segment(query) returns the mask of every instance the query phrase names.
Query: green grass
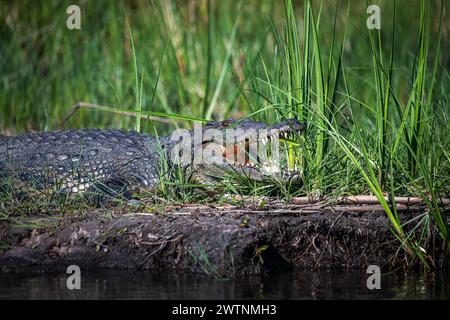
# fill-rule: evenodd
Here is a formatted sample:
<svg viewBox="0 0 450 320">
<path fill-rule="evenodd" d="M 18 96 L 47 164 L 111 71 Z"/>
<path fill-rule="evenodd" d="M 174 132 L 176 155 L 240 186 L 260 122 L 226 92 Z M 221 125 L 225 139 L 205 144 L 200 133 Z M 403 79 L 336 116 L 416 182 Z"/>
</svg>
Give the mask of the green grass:
<svg viewBox="0 0 450 320">
<path fill-rule="evenodd" d="M 376 31 L 366 29 L 366 1 L 319 2 L 301 1 L 208 1 L 190 0 L 185 2 L 148 0 L 128 2 L 80 2 L 82 17 L 82 31 L 70 31 L 65 28 L 66 8 L 71 1 L 24 1 L 13 4 L 0 3 L 0 128 L 5 134 L 59 129 L 61 121 L 73 105 L 80 101 L 110 107 L 105 109 L 82 107 L 65 123 L 65 128 L 110 127 L 130 129 L 163 135 L 178 127 L 191 127 L 194 120 L 250 117 L 270 122 L 293 117 L 308 123 L 306 133 L 296 138 L 285 151 L 290 165 L 296 164 L 304 173 L 302 186 L 287 186 L 281 183 L 263 183 L 227 176 L 217 190 L 228 193 L 281 196 L 373 194 L 378 197 L 402 246 L 426 265 L 434 265 L 426 253 L 427 237 L 406 232 L 398 217 L 395 205 L 388 204 L 382 196 L 418 196 L 424 199 L 428 211 L 424 218 L 413 223 L 425 236 L 429 227 L 436 228 L 441 238 L 450 246 L 446 216 L 439 205 L 439 198 L 449 197 L 450 157 L 449 121 L 450 83 L 448 51 L 450 44 L 448 6 L 445 1 L 376 1 L 381 7 L 382 28 Z M 170 172 L 172 176 L 161 179 L 160 195 L 167 200 L 192 201 L 192 186 L 181 173 Z M 158 121 L 151 117 L 165 118 L 169 123 Z M 127 111 L 136 117 L 123 115 Z"/>
</svg>

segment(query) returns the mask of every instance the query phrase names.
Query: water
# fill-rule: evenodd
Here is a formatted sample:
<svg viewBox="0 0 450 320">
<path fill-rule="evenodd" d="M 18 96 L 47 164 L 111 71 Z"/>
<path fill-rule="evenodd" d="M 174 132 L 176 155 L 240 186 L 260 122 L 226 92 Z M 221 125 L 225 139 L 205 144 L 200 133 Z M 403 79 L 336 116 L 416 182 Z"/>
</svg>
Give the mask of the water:
<svg viewBox="0 0 450 320">
<path fill-rule="evenodd" d="M 162 276 L 114 271 L 116 272 L 82 273 L 81 290 L 68 290 L 66 286 L 67 275 L 35 275 L 31 276 L 4 274 L 0 274 L 0 299 L 183 299 L 450 299 L 450 273 L 414 274 L 397 273 L 381 275 L 381 290 L 368 290 L 366 284 L 367 274 L 355 272 L 293 272 L 277 275 L 267 275 L 259 277 L 244 277 L 232 280 L 218 280 L 186 276 Z"/>
</svg>

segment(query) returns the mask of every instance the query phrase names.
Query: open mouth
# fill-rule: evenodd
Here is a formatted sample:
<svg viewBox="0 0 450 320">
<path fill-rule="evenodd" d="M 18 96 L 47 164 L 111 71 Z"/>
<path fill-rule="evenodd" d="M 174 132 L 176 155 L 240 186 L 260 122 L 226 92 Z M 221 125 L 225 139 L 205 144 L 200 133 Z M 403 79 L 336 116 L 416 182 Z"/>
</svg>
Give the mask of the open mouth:
<svg viewBox="0 0 450 320">
<path fill-rule="evenodd" d="M 267 175 L 284 177 L 298 174 L 293 155 L 293 146 L 298 145 L 296 142 L 300 134 L 305 129 L 305 124 L 295 119 L 290 119 L 272 125 L 268 125 L 264 123 L 247 120 L 236 122 L 231 121 L 213 122 L 206 125 L 206 130 L 202 133 L 212 137 L 202 142 L 203 156 L 203 162 L 230 166 L 236 169 L 240 169 L 258 176 L 262 176 Z M 213 129 L 217 131 L 207 131 Z"/>
<path fill-rule="evenodd" d="M 251 169 L 259 169 L 265 174 L 274 174 L 283 171 L 281 167 L 283 163 L 282 159 L 284 155 L 289 147 L 289 141 L 295 140 L 301 132 L 303 128 L 293 129 L 288 127 L 279 129 L 271 129 L 267 131 L 267 135 L 257 138 L 241 138 L 237 137 L 237 142 L 233 144 L 223 144 L 221 147 L 222 155 L 228 164 L 235 165 L 239 165 Z M 291 166 L 286 165 L 284 171 L 293 173 L 297 170 L 295 165 Z"/>
</svg>

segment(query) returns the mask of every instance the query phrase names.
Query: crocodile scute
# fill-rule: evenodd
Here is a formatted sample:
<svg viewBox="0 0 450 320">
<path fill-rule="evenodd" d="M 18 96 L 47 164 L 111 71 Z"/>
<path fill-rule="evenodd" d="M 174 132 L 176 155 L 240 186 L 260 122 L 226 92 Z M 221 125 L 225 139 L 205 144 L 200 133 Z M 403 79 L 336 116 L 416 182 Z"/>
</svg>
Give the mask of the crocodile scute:
<svg viewBox="0 0 450 320">
<path fill-rule="evenodd" d="M 27 134 L 15 137 L 7 137 L 2 139 L 0 147 L 0 175 L 5 176 L 11 176 L 34 184 L 38 189 L 56 186 L 61 190 L 70 193 L 88 190 L 96 182 L 104 182 L 121 180 L 149 186 L 156 184 L 156 174 L 159 161 L 154 155 L 156 151 L 154 147 L 155 139 L 149 136 L 135 132 L 128 132 L 120 130 L 82 129 L 69 131 L 57 131 L 39 134 Z"/>
</svg>

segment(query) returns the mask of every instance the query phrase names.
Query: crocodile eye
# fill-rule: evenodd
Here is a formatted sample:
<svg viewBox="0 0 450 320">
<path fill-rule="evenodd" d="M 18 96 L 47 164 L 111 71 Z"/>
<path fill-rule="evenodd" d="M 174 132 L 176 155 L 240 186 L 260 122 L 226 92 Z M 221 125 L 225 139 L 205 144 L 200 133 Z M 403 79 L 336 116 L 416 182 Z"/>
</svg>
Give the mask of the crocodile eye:
<svg viewBox="0 0 450 320">
<path fill-rule="evenodd" d="M 227 119 L 223 121 L 222 120 L 222 125 L 225 127 L 227 127 L 234 123 L 234 120 L 232 119 Z"/>
</svg>

